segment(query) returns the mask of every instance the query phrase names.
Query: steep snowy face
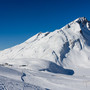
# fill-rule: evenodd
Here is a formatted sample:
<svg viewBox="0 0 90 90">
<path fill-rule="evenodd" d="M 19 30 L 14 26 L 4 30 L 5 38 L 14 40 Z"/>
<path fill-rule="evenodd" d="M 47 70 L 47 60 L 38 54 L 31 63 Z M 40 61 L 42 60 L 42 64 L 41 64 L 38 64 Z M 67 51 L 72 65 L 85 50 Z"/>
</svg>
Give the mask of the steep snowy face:
<svg viewBox="0 0 90 90">
<path fill-rule="evenodd" d="M 73 21 L 62 28 L 54 31 L 53 32 L 39 33 L 29 39 L 23 43 L 19 45 L 13 47 L 2 51 L 0 53 L 0 63 L 4 63 L 7 62 L 9 63 L 13 61 L 14 63 L 15 59 L 27 58 L 35 58 L 47 60 L 51 61 L 55 63 L 64 67 L 74 67 L 78 66 L 83 67 L 90 67 L 90 54 L 89 56 L 90 50 L 90 23 L 84 16 Z"/>
</svg>

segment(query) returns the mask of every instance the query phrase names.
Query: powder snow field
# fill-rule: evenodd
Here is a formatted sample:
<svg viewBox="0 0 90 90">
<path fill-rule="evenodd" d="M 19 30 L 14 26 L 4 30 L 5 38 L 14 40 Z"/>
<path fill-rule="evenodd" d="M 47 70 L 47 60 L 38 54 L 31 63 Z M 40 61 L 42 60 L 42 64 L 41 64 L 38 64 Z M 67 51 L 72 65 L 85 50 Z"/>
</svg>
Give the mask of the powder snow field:
<svg viewBox="0 0 90 90">
<path fill-rule="evenodd" d="M 77 19 L 68 24 L 62 28 L 54 31 L 53 32 L 39 33 L 32 37 L 26 41 L 19 45 L 17 45 L 8 49 L 6 49 L 2 51 L 0 51 L 0 90 L 90 90 L 90 23 L 85 17 L 81 17 Z"/>
</svg>

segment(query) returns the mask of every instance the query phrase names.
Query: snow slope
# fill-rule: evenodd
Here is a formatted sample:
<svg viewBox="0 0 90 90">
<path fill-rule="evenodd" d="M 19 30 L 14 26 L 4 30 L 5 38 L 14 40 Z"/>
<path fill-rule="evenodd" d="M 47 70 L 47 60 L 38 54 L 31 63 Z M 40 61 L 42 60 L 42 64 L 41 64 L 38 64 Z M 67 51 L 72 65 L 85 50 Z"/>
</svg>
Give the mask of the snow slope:
<svg viewBox="0 0 90 90">
<path fill-rule="evenodd" d="M 47 90 L 47 89 L 42 88 L 38 86 L 24 82 L 24 79 L 23 79 L 25 75 L 26 74 L 20 71 L 15 70 L 15 68 L 13 69 L 6 67 L 4 67 L 0 66 L 0 90 Z"/>
<path fill-rule="evenodd" d="M 90 75 L 89 71 L 90 67 L 90 21 L 89 21 L 84 17 L 80 17 L 68 24 L 62 28 L 54 31 L 52 32 L 41 33 L 41 32 L 32 37 L 19 45 L 17 45 L 8 49 L 6 49 L 2 51 L 0 51 L 0 65 L 1 63 L 0 70 L 0 77 L 1 83 L 6 78 L 7 81 L 10 80 L 10 82 L 15 83 L 15 85 L 18 83 L 22 86 L 20 86 L 21 90 L 56 90 L 54 89 L 59 90 L 90 90 Z M 27 89 L 23 89 L 24 85 L 23 83 L 27 84 L 29 85 Z M 13 89 L 8 89 L 11 90 L 16 90 L 16 86 L 14 86 L 13 85 Z M 6 88 L 6 83 L 5 86 Z"/>
</svg>

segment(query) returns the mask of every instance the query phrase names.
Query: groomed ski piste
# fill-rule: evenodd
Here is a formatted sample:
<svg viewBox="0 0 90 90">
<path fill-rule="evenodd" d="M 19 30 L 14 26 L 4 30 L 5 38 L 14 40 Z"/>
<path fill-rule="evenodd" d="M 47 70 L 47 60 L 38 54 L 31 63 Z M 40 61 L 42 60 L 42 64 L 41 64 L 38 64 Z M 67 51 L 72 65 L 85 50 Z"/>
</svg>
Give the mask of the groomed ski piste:
<svg viewBox="0 0 90 90">
<path fill-rule="evenodd" d="M 53 31 L 54 32 L 39 33 L 22 43 L 13 47 L 0 51 L 0 90 L 90 90 L 90 21 L 89 21 L 84 17 L 80 17 L 73 21 L 68 24 L 60 29 Z"/>
</svg>

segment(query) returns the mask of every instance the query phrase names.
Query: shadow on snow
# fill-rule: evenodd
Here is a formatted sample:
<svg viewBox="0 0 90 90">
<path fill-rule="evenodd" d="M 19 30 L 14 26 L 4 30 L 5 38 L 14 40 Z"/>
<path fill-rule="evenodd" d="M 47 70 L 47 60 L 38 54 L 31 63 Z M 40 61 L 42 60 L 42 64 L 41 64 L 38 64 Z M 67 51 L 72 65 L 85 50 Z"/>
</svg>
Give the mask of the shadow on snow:
<svg viewBox="0 0 90 90">
<path fill-rule="evenodd" d="M 52 62 L 50 62 L 49 65 L 49 67 L 44 69 L 40 69 L 39 71 L 47 71 L 53 73 L 62 74 L 69 75 L 73 75 L 74 73 L 74 71 L 70 69 L 65 69 L 62 67 Z"/>
</svg>

